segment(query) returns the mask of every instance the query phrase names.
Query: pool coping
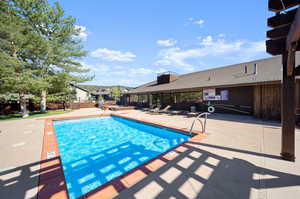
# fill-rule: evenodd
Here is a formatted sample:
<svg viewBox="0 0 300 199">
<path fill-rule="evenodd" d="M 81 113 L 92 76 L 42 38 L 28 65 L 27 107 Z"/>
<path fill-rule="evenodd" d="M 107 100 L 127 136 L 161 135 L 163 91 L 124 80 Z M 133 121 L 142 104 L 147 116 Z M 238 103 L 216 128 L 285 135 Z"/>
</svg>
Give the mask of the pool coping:
<svg viewBox="0 0 300 199">
<path fill-rule="evenodd" d="M 131 117 L 115 113 L 103 113 L 103 114 L 79 116 L 57 117 L 44 118 L 45 124 L 41 157 L 37 198 L 40 199 L 68 199 L 69 197 L 64 174 L 61 162 L 59 150 L 54 128 L 53 121 L 62 120 L 86 118 L 95 117 L 114 116 L 132 120 L 143 123 L 169 129 L 175 131 L 183 132 L 189 134 L 188 128 L 179 128 L 138 118 Z M 179 153 L 186 151 L 188 149 L 183 145 L 190 141 L 194 141 L 198 142 L 204 139 L 207 134 L 194 130 L 191 137 L 185 142 L 177 146 L 172 148 L 156 157 L 144 163 L 114 179 L 79 197 L 79 199 L 105 199 L 112 198 L 119 194 L 123 190 L 132 186 L 137 183 L 148 175 L 166 164 L 170 161 L 177 157 Z"/>
</svg>

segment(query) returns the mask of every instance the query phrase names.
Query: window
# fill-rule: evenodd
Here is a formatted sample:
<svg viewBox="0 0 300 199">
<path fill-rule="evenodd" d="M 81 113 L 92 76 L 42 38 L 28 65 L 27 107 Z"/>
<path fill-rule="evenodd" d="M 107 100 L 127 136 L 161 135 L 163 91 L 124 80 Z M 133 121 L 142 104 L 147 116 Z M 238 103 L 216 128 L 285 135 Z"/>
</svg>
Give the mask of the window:
<svg viewBox="0 0 300 199">
<path fill-rule="evenodd" d="M 130 95 L 130 102 L 138 102 L 138 95 Z"/>
<path fill-rule="evenodd" d="M 148 101 L 148 95 L 144 94 L 140 95 L 138 95 L 138 102 L 143 103 L 147 103 Z"/>
<path fill-rule="evenodd" d="M 247 65 L 245 65 L 244 68 L 244 72 L 246 75 L 248 71 L 247 70 Z"/>
<path fill-rule="evenodd" d="M 163 94 L 161 94 L 161 104 L 164 105 L 170 105 L 174 103 L 174 96 L 173 98 L 174 95 L 173 94 L 165 93 Z"/>
<path fill-rule="evenodd" d="M 253 72 L 255 74 L 257 74 L 257 64 L 255 62 Z"/>
<path fill-rule="evenodd" d="M 178 103 L 193 102 L 199 102 L 202 98 L 202 91 L 197 91 L 199 92 L 188 92 L 180 93 L 176 93 L 176 100 Z"/>
</svg>

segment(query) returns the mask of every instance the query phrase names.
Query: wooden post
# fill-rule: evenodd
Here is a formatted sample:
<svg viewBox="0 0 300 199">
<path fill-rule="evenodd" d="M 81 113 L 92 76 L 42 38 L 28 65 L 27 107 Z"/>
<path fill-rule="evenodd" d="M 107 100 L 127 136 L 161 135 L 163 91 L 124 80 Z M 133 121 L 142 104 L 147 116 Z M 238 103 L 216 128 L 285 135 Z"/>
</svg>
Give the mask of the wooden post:
<svg viewBox="0 0 300 199">
<path fill-rule="evenodd" d="M 149 102 L 149 107 L 153 106 L 152 105 L 152 94 L 150 94 L 152 93 L 148 94 Z"/>
<path fill-rule="evenodd" d="M 174 93 L 174 104 L 178 103 L 177 102 L 176 93 Z"/>
<path fill-rule="evenodd" d="M 281 155 L 283 159 L 291 161 L 295 161 L 295 78 L 294 69 L 289 77 L 288 72 L 288 52 L 284 52 L 282 56 L 282 92 L 281 98 L 282 96 L 281 109 L 282 109 L 281 113 L 282 117 L 282 146 Z M 296 66 L 292 66 L 293 68 Z"/>
</svg>

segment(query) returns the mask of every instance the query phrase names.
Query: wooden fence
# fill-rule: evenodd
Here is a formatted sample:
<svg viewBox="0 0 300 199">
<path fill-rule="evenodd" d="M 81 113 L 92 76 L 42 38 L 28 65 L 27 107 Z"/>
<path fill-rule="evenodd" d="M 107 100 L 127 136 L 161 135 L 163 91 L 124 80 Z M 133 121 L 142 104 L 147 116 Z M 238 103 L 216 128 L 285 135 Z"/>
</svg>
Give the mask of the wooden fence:
<svg viewBox="0 0 300 199">
<path fill-rule="evenodd" d="M 83 102 L 79 103 L 64 103 L 66 104 L 60 103 L 47 103 L 47 110 L 51 110 L 68 109 L 73 109 L 88 108 L 92 108 L 97 107 L 97 103 L 95 102 Z M 0 103 L 0 114 L 7 114 L 16 113 L 20 112 L 20 107 L 19 103 L 15 102 L 11 102 L 13 103 Z M 28 103 L 27 106 L 28 110 L 31 111 L 39 111 L 40 109 L 40 105 L 38 104 Z"/>
</svg>

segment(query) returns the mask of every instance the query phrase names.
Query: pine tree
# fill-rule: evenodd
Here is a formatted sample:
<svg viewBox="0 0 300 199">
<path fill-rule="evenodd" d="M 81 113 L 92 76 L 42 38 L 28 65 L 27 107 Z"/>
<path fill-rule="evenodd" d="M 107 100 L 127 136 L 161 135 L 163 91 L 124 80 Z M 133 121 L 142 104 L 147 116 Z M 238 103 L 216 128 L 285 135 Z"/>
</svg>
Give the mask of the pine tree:
<svg viewBox="0 0 300 199">
<path fill-rule="evenodd" d="M 76 40 L 74 36 L 79 34 L 79 30 L 75 26 L 75 19 L 69 16 L 65 16 L 64 12 L 60 5 L 56 2 L 52 8 L 47 1 L 43 0 L 38 1 L 30 0 L 23 1 L 18 2 L 17 6 L 21 8 L 21 14 L 29 21 L 31 26 L 38 35 L 47 41 L 46 49 L 44 53 L 38 52 L 38 56 L 33 56 L 32 60 L 40 70 L 39 77 L 43 79 L 47 83 L 45 87 L 41 87 L 40 93 L 41 97 L 41 110 L 42 112 L 46 110 L 46 96 L 51 86 L 51 82 L 54 76 L 64 74 L 66 83 L 73 83 L 86 81 L 91 79 L 93 77 L 83 76 L 81 75 L 89 70 L 83 69 L 78 59 L 86 55 L 86 51 L 83 50 L 83 46 L 80 45 L 81 40 Z"/>
<path fill-rule="evenodd" d="M 11 92 L 19 92 L 21 109 L 24 117 L 27 113 L 25 96 L 29 94 L 41 94 L 41 110 L 45 112 L 46 104 L 46 96 L 48 91 L 56 90 L 57 93 L 66 92 L 65 88 L 61 88 L 61 90 L 53 89 L 53 79 L 64 77 L 63 84 L 69 87 L 69 83 L 83 82 L 91 79 L 92 77 L 81 75 L 89 70 L 83 69 L 78 59 L 86 55 L 86 53 L 80 44 L 80 40 L 76 40 L 74 36 L 79 34 L 79 30 L 74 27 L 75 19 L 71 17 L 66 17 L 63 10 L 57 2 L 52 8 L 46 0 L 5 0 L 0 2 L 0 93 Z"/>
<path fill-rule="evenodd" d="M 36 76 L 36 72 L 37 72 L 28 58 L 28 56 L 33 49 L 35 49 L 36 45 L 42 42 L 32 31 L 30 27 L 27 24 L 25 19 L 18 15 L 18 11 L 14 8 L 13 2 L 5 0 L 0 2 L 0 75 L 0 92 L 5 93 L 19 93 L 19 98 L 21 110 L 23 117 L 28 116 L 26 105 L 26 96 L 34 90 L 37 90 L 39 86 L 43 85 L 41 79 Z"/>
<path fill-rule="evenodd" d="M 121 95 L 121 91 L 120 86 L 114 86 L 113 88 L 112 86 L 111 94 L 114 99 L 115 100 L 119 100 L 119 99 Z"/>
</svg>

